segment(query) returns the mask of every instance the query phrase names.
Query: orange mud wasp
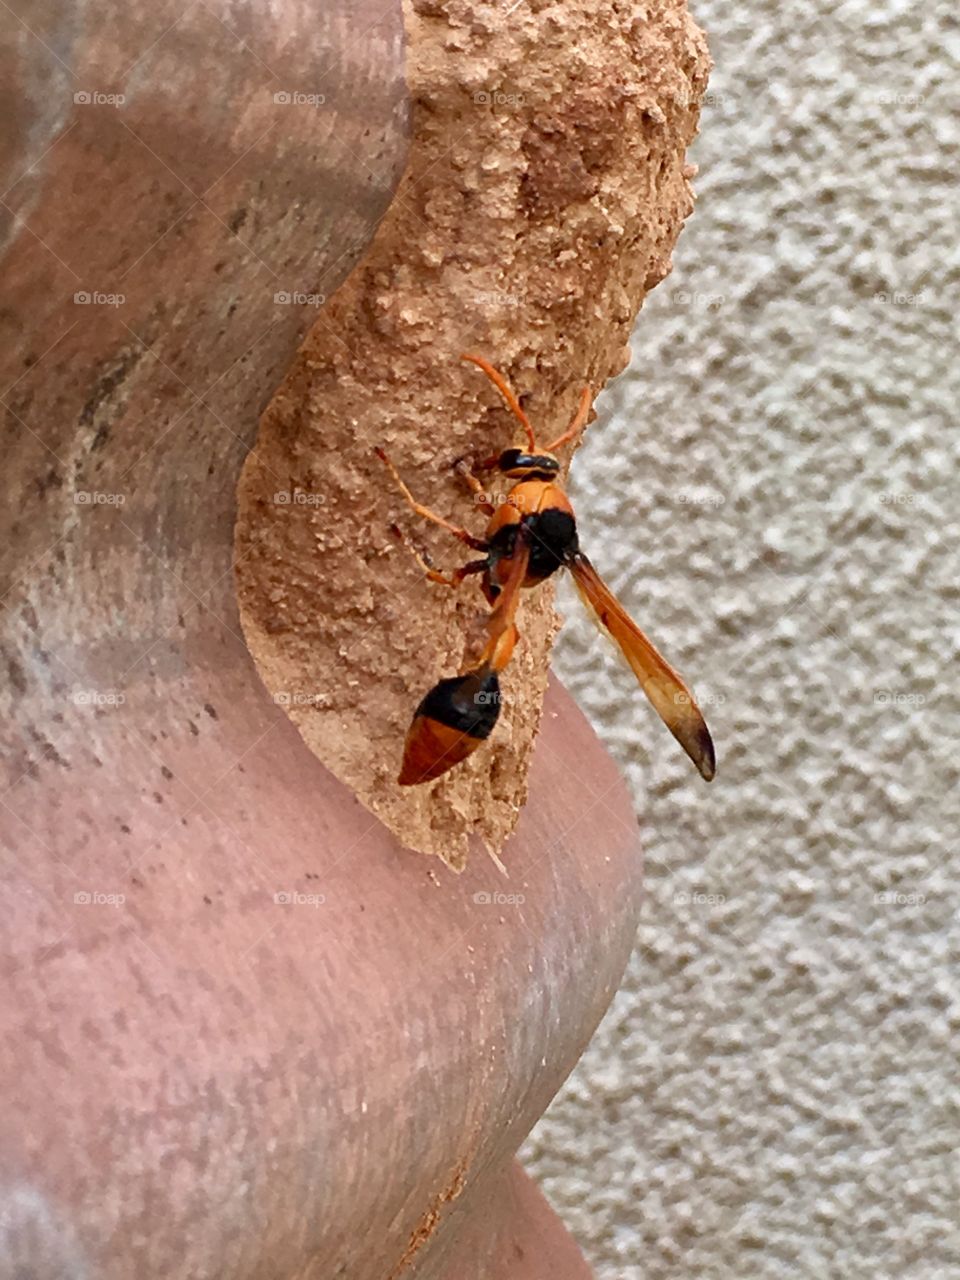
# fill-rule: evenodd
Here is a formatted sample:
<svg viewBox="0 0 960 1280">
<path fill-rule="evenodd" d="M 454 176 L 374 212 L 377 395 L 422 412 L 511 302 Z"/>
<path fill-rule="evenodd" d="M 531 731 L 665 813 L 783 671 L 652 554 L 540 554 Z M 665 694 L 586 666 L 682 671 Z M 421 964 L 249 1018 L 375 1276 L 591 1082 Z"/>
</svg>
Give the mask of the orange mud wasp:
<svg viewBox="0 0 960 1280">
<path fill-rule="evenodd" d="M 478 538 L 417 502 L 382 448 L 375 451 L 391 472 L 405 500 L 416 514 L 437 524 L 483 555 L 447 575 L 439 572 L 414 547 L 409 548 L 429 580 L 458 588 L 468 575 L 481 574 L 481 588 L 491 608 L 478 633 L 469 637 L 460 674 L 440 680 L 418 704 L 406 737 L 399 785 L 415 785 L 433 781 L 469 756 L 489 737 L 498 719 L 501 699 L 498 676 L 509 662 L 518 636 L 515 619 L 521 589 L 537 586 L 563 566 L 570 570 L 579 593 L 597 623 L 616 643 L 657 713 L 708 782 L 716 773 L 712 739 L 691 691 L 626 612 L 580 549 L 573 509 L 558 479 L 560 466 L 555 450 L 576 438 L 585 427 L 592 401 L 590 387 L 584 388 L 572 425 L 545 449 L 539 447 L 530 421 L 503 376 L 481 356 L 464 354 L 461 358 L 479 367 L 495 385 L 526 434 L 526 447 L 512 447 L 470 469 L 462 459 L 454 465 L 489 518 L 485 538 Z M 498 506 L 490 502 L 474 471 L 495 470 L 515 483 Z M 405 542 L 401 530 L 392 525 L 393 533 Z"/>
</svg>

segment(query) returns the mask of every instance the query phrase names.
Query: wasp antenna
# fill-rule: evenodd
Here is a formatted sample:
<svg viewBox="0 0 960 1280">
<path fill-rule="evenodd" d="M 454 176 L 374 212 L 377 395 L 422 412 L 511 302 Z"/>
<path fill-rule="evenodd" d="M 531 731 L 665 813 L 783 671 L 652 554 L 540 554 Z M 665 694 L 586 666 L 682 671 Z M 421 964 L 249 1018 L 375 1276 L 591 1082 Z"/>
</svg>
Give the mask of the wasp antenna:
<svg viewBox="0 0 960 1280">
<path fill-rule="evenodd" d="M 520 422 L 525 430 L 530 448 L 533 453 L 537 452 L 536 437 L 532 426 L 526 414 L 520 405 L 517 398 L 501 374 L 483 357 L 467 353 L 462 353 L 460 358 L 465 361 L 473 363 L 483 371 L 494 384 L 500 392 L 510 409 Z"/>
<path fill-rule="evenodd" d="M 586 424 L 592 402 L 592 394 L 590 386 L 583 387 L 577 410 L 569 428 L 547 447 L 547 452 L 552 453 L 561 446 L 576 438 L 582 431 Z"/>
</svg>

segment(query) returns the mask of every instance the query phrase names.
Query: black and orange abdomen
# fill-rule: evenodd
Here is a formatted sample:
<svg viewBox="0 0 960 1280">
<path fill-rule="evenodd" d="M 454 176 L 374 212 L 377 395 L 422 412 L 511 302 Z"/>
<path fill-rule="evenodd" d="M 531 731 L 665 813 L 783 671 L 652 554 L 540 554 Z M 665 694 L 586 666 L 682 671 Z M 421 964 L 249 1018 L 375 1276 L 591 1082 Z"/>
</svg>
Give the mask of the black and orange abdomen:
<svg viewBox="0 0 960 1280">
<path fill-rule="evenodd" d="M 418 706 L 406 737 L 402 766 L 398 781 L 400 785 L 417 785 L 437 778 L 471 754 L 489 737 L 498 719 L 501 700 L 499 681 L 495 671 L 485 669 L 441 680 L 431 689 Z"/>
</svg>

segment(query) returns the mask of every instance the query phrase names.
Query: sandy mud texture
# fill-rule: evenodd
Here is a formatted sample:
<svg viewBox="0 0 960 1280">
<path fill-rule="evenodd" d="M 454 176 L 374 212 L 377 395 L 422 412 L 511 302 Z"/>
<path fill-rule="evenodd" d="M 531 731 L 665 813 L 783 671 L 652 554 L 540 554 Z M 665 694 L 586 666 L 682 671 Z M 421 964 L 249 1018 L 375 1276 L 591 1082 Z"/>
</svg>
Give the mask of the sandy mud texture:
<svg viewBox="0 0 960 1280">
<path fill-rule="evenodd" d="M 423 524 L 405 507 L 372 450 L 385 447 L 421 501 L 481 534 L 485 519 L 450 468 L 460 455 L 489 456 L 515 439 L 515 426 L 480 371 L 457 360 L 463 350 L 483 354 L 506 372 L 546 441 L 564 429 L 585 382 L 598 391 L 628 360 L 627 339 L 645 294 L 666 276 L 677 235 L 693 204 L 686 150 L 694 137 L 709 65 L 705 42 L 681 0 L 658 0 L 642 8 L 606 0 L 478 6 L 470 0 L 417 0 L 407 7 L 408 79 L 414 103 L 414 134 L 407 173 L 366 257 L 322 309 L 293 367 L 268 408 L 240 482 L 236 550 L 243 631 L 263 679 L 316 755 L 410 848 L 441 856 L 453 868 L 463 867 L 472 834 L 497 851 L 518 822 L 545 687 L 549 647 L 557 625 L 550 586 L 525 594 L 519 618 L 522 642 L 503 682 L 504 706 L 493 737 L 467 762 L 431 785 L 401 789 L 396 782 L 404 735 L 417 701 L 437 678 L 458 671 L 467 629 L 485 605 L 474 578 L 457 592 L 428 582 L 388 529 L 396 521 L 445 569 L 471 555 L 442 529 Z"/>
</svg>

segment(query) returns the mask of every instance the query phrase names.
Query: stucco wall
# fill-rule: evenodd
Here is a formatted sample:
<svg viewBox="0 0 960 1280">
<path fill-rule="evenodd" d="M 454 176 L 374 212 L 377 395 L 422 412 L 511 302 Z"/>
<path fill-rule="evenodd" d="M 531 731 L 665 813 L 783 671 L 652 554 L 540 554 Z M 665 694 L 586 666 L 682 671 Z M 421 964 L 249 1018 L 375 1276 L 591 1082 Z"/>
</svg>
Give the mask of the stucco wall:
<svg viewBox="0 0 960 1280">
<path fill-rule="evenodd" d="M 573 491 L 587 551 L 701 696 L 718 747 L 718 779 L 705 787 L 566 592 L 569 617 L 555 664 L 620 760 L 635 792 L 649 863 L 647 909 L 626 983 L 580 1066 L 525 1148 L 529 1164 L 584 1246 L 600 1280 L 658 1280 L 677 1277 L 887 1277 L 921 1280 L 960 1275 L 957 1142 L 960 1135 L 960 932 L 954 860 L 958 833 L 957 676 L 960 503 L 957 479 L 958 128 L 960 29 L 951 4 L 728 4 L 694 3 L 716 61 L 697 146 L 699 207 L 679 241 L 674 274 L 650 297 L 635 331 L 633 365 L 601 403 L 602 416 L 574 465 Z"/>
</svg>

